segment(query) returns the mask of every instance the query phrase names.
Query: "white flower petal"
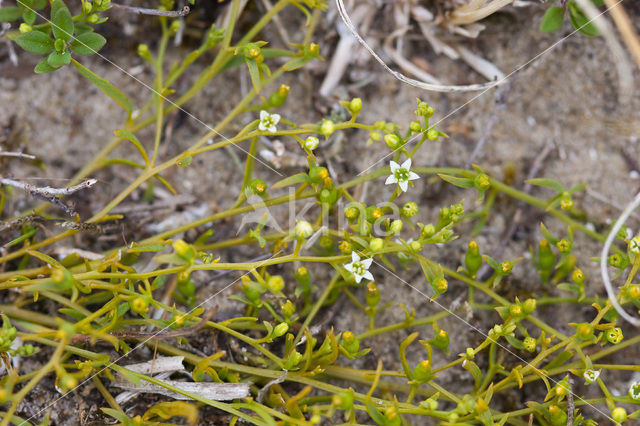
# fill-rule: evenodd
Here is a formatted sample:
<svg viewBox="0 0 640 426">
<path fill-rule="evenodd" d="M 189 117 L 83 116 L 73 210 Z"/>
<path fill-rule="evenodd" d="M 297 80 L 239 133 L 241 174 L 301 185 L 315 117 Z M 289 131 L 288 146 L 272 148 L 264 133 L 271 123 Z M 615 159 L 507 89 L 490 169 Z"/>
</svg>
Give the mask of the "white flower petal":
<svg viewBox="0 0 640 426">
<path fill-rule="evenodd" d="M 406 192 L 408 188 L 408 183 L 407 181 L 403 181 L 398 183 L 400 187 L 403 192 Z"/>
<path fill-rule="evenodd" d="M 373 261 L 372 257 L 367 259 L 365 259 L 361 260 L 362 265 L 367 269 L 370 267 Z"/>
<path fill-rule="evenodd" d="M 353 272 L 353 264 L 351 263 L 344 265 L 344 267 L 347 271 L 352 272 Z"/>
<path fill-rule="evenodd" d="M 396 170 L 401 167 L 394 161 L 390 161 L 390 169 L 392 174 L 394 174 Z"/>
<path fill-rule="evenodd" d="M 354 276 L 356 283 L 360 283 L 363 277 L 364 276 L 357 275 L 359 274 L 354 274 Z"/>
<path fill-rule="evenodd" d="M 420 176 L 419 175 L 415 173 L 410 171 L 409 174 L 408 180 L 415 180 L 420 178 Z"/>
<path fill-rule="evenodd" d="M 358 254 L 354 251 L 352 251 L 352 262 L 356 262 L 360 261 L 360 258 Z"/>
<path fill-rule="evenodd" d="M 408 159 L 402 163 L 400 167 L 401 168 L 408 170 L 411 168 L 412 160 L 410 159 Z"/>
<path fill-rule="evenodd" d="M 272 124 L 267 130 L 271 133 L 273 133 L 277 132 L 277 130 L 276 126 Z"/>
<path fill-rule="evenodd" d="M 393 184 L 397 183 L 398 182 L 396 177 L 393 174 L 388 176 L 385 182 L 386 185 Z"/>
<path fill-rule="evenodd" d="M 261 131 L 265 131 L 267 128 L 264 122 L 262 121 L 261 121 L 258 126 L 258 129 Z"/>
<path fill-rule="evenodd" d="M 279 120 L 280 122 L 281 116 L 278 114 L 271 114 L 271 118 L 273 122 L 274 125 L 278 124 Z"/>
<path fill-rule="evenodd" d="M 267 111 L 263 110 L 261 110 L 260 113 L 260 120 L 264 120 L 268 118 L 269 117 L 269 113 Z"/>
<path fill-rule="evenodd" d="M 374 276 L 373 278 L 372 274 L 368 271 L 364 273 L 362 277 L 368 280 L 374 280 Z"/>
</svg>

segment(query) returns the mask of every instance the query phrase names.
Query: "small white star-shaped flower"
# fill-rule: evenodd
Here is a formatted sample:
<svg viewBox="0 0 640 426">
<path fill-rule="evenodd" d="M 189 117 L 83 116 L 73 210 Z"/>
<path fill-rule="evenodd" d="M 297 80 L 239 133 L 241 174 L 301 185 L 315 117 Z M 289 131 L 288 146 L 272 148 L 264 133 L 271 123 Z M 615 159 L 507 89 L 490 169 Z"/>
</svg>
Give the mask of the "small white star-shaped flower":
<svg viewBox="0 0 640 426">
<path fill-rule="evenodd" d="M 588 385 L 595 381 L 596 381 L 600 374 L 600 370 L 596 370 L 588 369 L 583 373 L 583 377 L 585 378 L 585 384 Z"/>
<path fill-rule="evenodd" d="M 280 120 L 281 116 L 278 114 L 271 114 L 264 110 L 260 110 L 260 121 L 258 127 L 259 130 L 274 133 L 278 130 L 276 126 Z"/>
<path fill-rule="evenodd" d="M 368 280 L 372 280 L 374 279 L 372 275 L 368 270 L 373 261 L 373 258 L 363 259 L 361 260 L 358 254 L 354 250 L 352 253 L 352 262 L 343 266 L 346 270 L 354 274 L 355 279 L 356 283 L 360 283 L 360 281 L 364 278 Z"/>
<path fill-rule="evenodd" d="M 390 165 L 391 173 L 386 179 L 385 184 L 392 184 L 397 183 L 400 187 L 403 192 L 406 192 L 408 188 L 408 181 L 419 179 L 418 175 L 410 170 L 412 160 L 408 159 L 400 165 L 394 161 L 390 161 Z"/>
</svg>

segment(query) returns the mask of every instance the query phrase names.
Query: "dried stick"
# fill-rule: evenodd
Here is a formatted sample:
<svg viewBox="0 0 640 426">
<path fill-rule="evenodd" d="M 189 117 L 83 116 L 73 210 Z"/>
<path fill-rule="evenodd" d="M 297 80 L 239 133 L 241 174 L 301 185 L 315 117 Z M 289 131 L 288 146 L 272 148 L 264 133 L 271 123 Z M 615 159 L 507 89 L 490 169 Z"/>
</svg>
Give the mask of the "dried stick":
<svg viewBox="0 0 640 426">
<path fill-rule="evenodd" d="M 129 6 L 118 4 L 111 2 L 110 4 L 118 8 L 125 9 L 137 14 L 152 15 L 156 16 L 175 17 L 182 17 L 188 15 L 190 11 L 190 7 L 185 5 L 180 11 L 166 11 L 158 9 L 142 8 Z"/>
<path fill-rule="evenodd" d="M 89 179 L 79 184 L 65 188 L 56 188 L 47 186 L 45 187 L 40 187 L 11 179 L 0 177 L 0 184 L 11 186 L 24 190 L 35 196 L 52 197 L 72 194 L 80 190 L 91 187 L 97 183 L 97 179 Z"/>
<path fill-rule="evenodd" d="M 635 58 L 637 65 L 640 66 L 640 41 L 626 12 L 618 0 L 604 0 L 607 7 L 609 8 L 611 16 L 619 30 L 625 43 Z"/>
<path fill-rule="evenodd" d="M 16 157 L 30 159 L 36 159 L 37 157 L 33 155 L 20 152 L 0 151 L 0 157 Z"/>
</svg>

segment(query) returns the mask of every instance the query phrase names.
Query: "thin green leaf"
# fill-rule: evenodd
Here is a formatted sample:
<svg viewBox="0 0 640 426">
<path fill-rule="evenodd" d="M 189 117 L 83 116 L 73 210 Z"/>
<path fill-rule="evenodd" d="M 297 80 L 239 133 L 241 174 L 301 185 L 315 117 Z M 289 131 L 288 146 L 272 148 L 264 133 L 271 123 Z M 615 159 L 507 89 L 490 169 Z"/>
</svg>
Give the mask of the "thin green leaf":
<svg viewBox="0 0 640 426">
<path fill-rule="evenodd" d="M 46 54 L 54 50 L 54 40 L 52 39 L 46 34 L 42 32 L 34 30 L 20 35 L 14 40 L 20 47 L 29 52 L 37 54 Z"/>
<path fill-rule="evenodd" d="M 0 22 L 11 22 L 16 20 L 20 18 L 23 12 L 18 7 L 14 6 L 8 6 L 6 7 L 0 7 Z"/>
<path fill-rule="evenodd" d="M 99 34 L 92 32 L 84 32 L 71 41 L 70 46 L 71 50 L 81 55 L 88 56 L 96 53 L 103 47 L 106 42 L 105 38 Z"/>
<path fill-rule="evenodd" d="M 246 62 L 249 72 L 251 81 L 255 91 L 257 93 L 259 92 L 262 86 L 259 68 L 255 60 L 247 59 Z"/>
<path fill-rule="evenodd" d="M 305 183 L 309 182 L 309 178 L 307 173 L 298 173 L 281 180 L 272 185 L 272 189 L 277 189 L 301 183 Z"/>
<path fill-rule="evenodd" d="M 132 143 L 137 149 L 143 158 L 147 167 L 149 164 L 149 159 L 145 150 L 141 143 L 135 135 L 129 131 L 125 129 L 115 129 L 114 133 L 116 137 L 126 140 Z"/>
<path fill-rule="evenodd" d="M 130 117 L 133 110 L 133 105 L 127 96 L 108 81 L 100 77 L 72 58 L 72 63 L 77 70 L 86 78 L 119 104 L 127 111 Z"/>
<path fill-rule="evenodd" d="M 456 177 L 454 176 L 442 174 L 438 174 L 439 177 L 443 180 L 456 186 L 463 188 L 470 188 L 474 186 L 473 184 L 473 180 L 472 179 Z"/>
<path fill-rule="evenodd" d="M 529 179 L 524 182 L 534 185 L 546 187 L 554 190 L 557 192 L 564 192 L 564 186 L 559 182 L 552 179 L 542 178 L 536 178 L 532 179 Z"/>
<path fill-rule="evenodd" d="M 564 18 L 564 8 L 561 6 L 552 6 L 548 8 L 543 17 L 540 27 L 540 32 L 552 32 L 557 30 L 561 28 Z"/>
<path fill-rule="evenodd" d="M 52 20 L 53 24 L 52 29 L 53 34 L 56 39 L 60 39 L 68 42 L 72 39 L 74 30 L 74 24 L 72 20 L 72 17 L 66 5 L 63 5 L 63 7 L 60 7 Z"/>
</svg>

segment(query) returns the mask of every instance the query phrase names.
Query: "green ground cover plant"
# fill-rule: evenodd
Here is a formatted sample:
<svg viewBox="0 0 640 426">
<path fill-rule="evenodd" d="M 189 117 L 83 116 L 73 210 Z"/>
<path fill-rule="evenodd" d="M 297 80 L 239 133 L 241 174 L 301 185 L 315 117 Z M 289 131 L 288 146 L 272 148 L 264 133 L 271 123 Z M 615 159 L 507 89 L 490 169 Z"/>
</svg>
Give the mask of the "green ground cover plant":
<svg viewBox="0 0 640 426">
<path fill-rule="evenodd" d="M 602 243 L 608 234 L 588 227 L 572 196 L 585 188 L 582 184 L 568 189 L 554 179 L 533 179 L 528 182 L 545 190 L 546 198 L 530 195 L 474 166 L 469 169 L 421 166 L 413 159 L 424 144 L 446 143 L 447 135 L 433 125 L 434 108 L 417 98 L 414 115 L 402 123 L 358 120 L 367 103 L 358 98 L 341 101 L 341 113 L 306 123 L 279 111 L 293 94 L 281 81 L 284 74 L 298 72 L 309 62 L 321 59 L 322 47 L 313 42 L 315 25 L 327 5 L 321 0 L 280 0 L 247 29 L 236 28 L 241 2 L 232 0 L 228 25 L 203 32 L 201 44 L 173 65 L 164 60 L 172 37 L 184 24 L 172 1 L 163 0 L 157 12 L 160 31 L 157 42 L 140 43 L 138 53 L 155 73 L 145 105 L 135 105 L 126 93 L 82 64 L 82 56 L 95 54 L 108 41 L 97 32 L 112 4 L 107 0 L 73 3 L 18 0 L 17 5 L 0 8 L 0 22 L 19 22 L 19 29 L 5 35 L 26 51 L 42 57 L 34 72 L 78 72 L 127 111 L 127 118 L 91 162 L 84 166 L 65 189 L 22 184 L 3 178 L 2 204 L 21 190 L 47 202 L 2 222 L 0 289 L 12 303 L 1 304 L 0 353 L 6 372 L 0 381 L 0 424 L 47 424 L 50 406 L 38 407 L 37 415 L 25 418 L 18 407 L 46 376 L 53 375 L 60 398 L 89 382 L 102 394 L 104 416 L 125 425 L 159 424 L 177 416 L 194 425 L 207 406 L 225 414 L 227 423 L 276 424 L 506 424 L 598 424 L 591 417 L 629 424 L 640 417 L 640 382 L 633 382 L 625 394 L 612 394 L 608 374 L 617 370 L 639 372 L 640 366 L 606 361 L 639 345 L 640 336 L 623 336 L 622 321 L 600 286 L 585 285 L 600 278 L 584 274 L 573 237 L 579 233 Z M 56 243 L 92 232 L 123 218 L 111 211 L 141 187 L 148 201 L 159 184 L 176 194 L 166 171 L 190 166 L 195 158 L 229 146 L 241 147 L 246 157 L 236 200 L 216 200 L 224 206 L 220 212 L 121 246 L 116 244 L 93 259 L 80 252 L 56 259 L 50 252 Z M 245 66 L 253 87 L 237 105 L 182 152 L 166 160 L 159 155 L 167 115 L 197 96 L 203 87 Z M 510 253 L 503 259 L 492 259 L 476 241 L 490 221 L 499 197 L 526 203 L 545 213 L 538 242 L 529 253 Z M 153 375 L 126 367 L 139 347 L 150 346 L 158 357 L 182 356 L 192 383 L 248 384 L 249 394 L 239 399 L 210 398 Z M 320 144 L 337 132 L 387 148 L 387 157 L 357 177 L 335 176 L 314 155 Z M 636 313 L 640 305 L 640 284 L 634 283 L 640 263 L 640 239 L 622 230 L 607 262 L 616 273 L 617 302 Z M 62 198 L 75 191 L 91 191 L 99 184 L 90 176 L 118 164 L 138 170 L 138 176 L 89 218 L 81 218 Z M 263 136 L 295 139 L 308 167 L 269 184 L 256 176 L 256 168 L 269 167 L 256 156 Z M 118 375 L 135 387 L 147 382 L 186 397 L 155 402 L 147 411 L 130 416 L 113 396 Z M 297 8 L 307 21 L 306 32 L 290 49 L 272 48 L 259 34 L 284 8 Z M 458 203 L 442 206 L 436 218 L 421 214 L 414 184 L 420 180 L 443 181 L 461 197 Z M 409 285 L 420 295 L 420 302 L 439 306 L 438 314 L 418 318 L 414 308 L 382 299 L 375 277 L 392 277 L 398 286 Z M 361 312 L 366 331 L 314 327 L 341 298 Z M 363 369 L 361 361 L 372 356 L 367 339 L 387 334 L 392 342 L 400 329 L 411 332 L 390 349 L 401 368 L 388 370 L 379 358 L 374 369 Z M 203 354 L 184 345 L 198 333 L 210 328 L 243 348 L 231 358 L 225 351 Z M 449 348 L 453 335 L 442 325 L 447 318 L 463 322 L 480 335 L 480 343 L 455 354 Z M 539 273 L 535 294 L 504 289 L 510 274 L 529 261 Z M 536 314 L 542 306 L 583 306 L 590 314 L 590 321 L 565 323 Z M 205 284 L 194 277 L 199 271 L 236 273 L 226 287 L 205 298 L 199 290 Z M 428 247 L 462 243 L 466 252 L 452 269 Z M 243 314 L 221 320 L 210 305 L 212 298 L 226 297 L 243 306 Z M 211 225 L 235 217 L 247 225 L 237 237 L 216 239 Z M 467 291 L 463 309 L 452 310 L 438 302 L 454 285 Z M 177 92 L 174 84 L 210 53 L 212 58 L 188 89 Z M 504 396 L 515 388 L 536 389 L 525 406 L 510 410 Z M 46 351 L 46 362 L 36 371 L 22 371 L 11 365 L 16 357 L 37 356 Z M 456 370 L 466 377 L 467 391 L 443 385 L 438 378 Z M 491 322 L 481 329 L 465 322 L 464 308 L 486 313 Z M 244 262 L 225 262 L 225 252 L 234 249 L 263 255 Z M 281 205 L 304 211 L 285 224 L 272 213 Z M 404 321 L 382 324 L 379 315 L 387 309 L 403 309 Z M 228 138 L 221 135 L 247 111 L 255 118 Z M 64 230 L 48 236 L 37 223 L 40 218 L 64 224 Z M 420 269 L 422 280 L 409 283 L 399 276 L 403 267 Z M 355 188 L 365 183 L 378 188 L 363 202 L 354 197 Z M 56 305 L 56 318 L 38 312 L 44 301 Z M 119 157 L 122 144 L 132 144 L 136 157 Z M 598 396 L 582 395 L 577 381 L 597 390 Z M 151 126 L 154 140 L 140 140 L 136 134 Z M 200 236 L 187 242 L 178 236 L 194 229 Z M 563 234 L 553 234 L 544 224 L 562 225 Z M 409 355 L 409 348 L 421 358 L 416 363 Z M 142 270 L 151 258 L 156 268 Z"/>
</svg>

